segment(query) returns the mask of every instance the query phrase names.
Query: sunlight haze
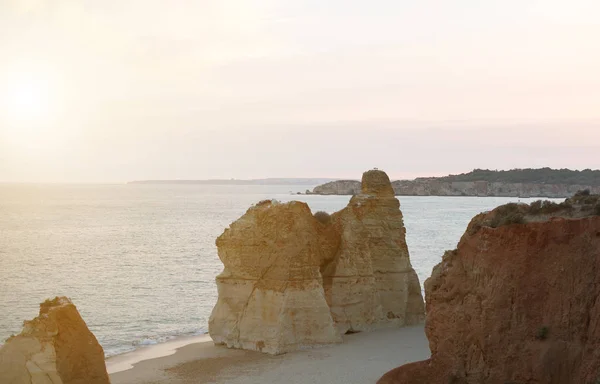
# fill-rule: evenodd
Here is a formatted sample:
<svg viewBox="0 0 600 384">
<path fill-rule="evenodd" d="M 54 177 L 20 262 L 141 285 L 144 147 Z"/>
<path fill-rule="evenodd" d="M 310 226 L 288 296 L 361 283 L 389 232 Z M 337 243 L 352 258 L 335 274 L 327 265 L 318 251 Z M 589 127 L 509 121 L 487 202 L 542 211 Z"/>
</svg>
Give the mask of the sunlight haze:
<svg viewBox="0 0 600 384">
<path fill-rule="evenodd" d="M 119 182 L 144 179 L 178 179 L 293 177 L 359 178 L 362 171 L 378 166 L 395 179 L 463 172 L 476 168 L 506 169 L 518 167 L 600 168 L 600 51 L 598 47 L 600 2 L 591 0 L 461 1 L 249 1 L 67 0 L 5 0 L 0 2 L 0 182 Z"/>
</svg>

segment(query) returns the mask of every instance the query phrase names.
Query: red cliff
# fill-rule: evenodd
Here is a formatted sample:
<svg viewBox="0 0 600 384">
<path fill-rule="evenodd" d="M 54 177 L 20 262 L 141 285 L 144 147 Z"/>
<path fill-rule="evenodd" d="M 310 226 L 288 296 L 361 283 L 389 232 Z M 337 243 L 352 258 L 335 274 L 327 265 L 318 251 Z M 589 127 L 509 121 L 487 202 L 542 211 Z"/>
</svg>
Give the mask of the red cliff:
<svg viewBox="0 0 600 384">
<path fill-rule="evenodd" d="M 515 383 L 600 384 L 600 197 L 581 195 L 559 204 L 506 205 L 474 218 L 454 251 L 448 251 L 425 284 L 426 296 L 426 331 L 432 353 L 429 360 L 406 365 L 389 372 L 380 379 L 378 384 Z"/>
</svg>

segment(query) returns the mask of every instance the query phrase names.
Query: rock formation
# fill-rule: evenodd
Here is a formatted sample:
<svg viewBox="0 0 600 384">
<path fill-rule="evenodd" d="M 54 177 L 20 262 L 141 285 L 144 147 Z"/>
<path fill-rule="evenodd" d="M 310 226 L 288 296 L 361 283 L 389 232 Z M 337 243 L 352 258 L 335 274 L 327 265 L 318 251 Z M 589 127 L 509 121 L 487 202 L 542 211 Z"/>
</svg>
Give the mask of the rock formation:
<svg viewBox="0 0 600 384">
<path fill-rule="evenodd" d="M 417 323 L 424 318 L 423 300 L 417 276 L 410 264 L 403 223 L 398 201 L 394 196 L 389 180 L 383 171 L 369 171 L 364 174 L 361 194 L 352 198 L 347 208 L 331 216 L 321 213 L 313 215 L 306 203 L 294 202 L 283 204 L 272 201 L 264 201 L 251 208 L 217 239 L 218 255 L 226 268 L 217 278 L 219 298 L 209 320 L 209 332 L 216 344 L 277 354 L 308 346 L 341 342 L 343 333 L 387 326 L 399 326 Z"/>
<path fill-rule="evenodd" d="M 39 316 L 32 320 L 24 323 L 23 331 L 19 335 L 9 338 L 0 349 L 0 382 L 4 384 L 108 384 L 109 380 L 105 365 L 103 350 L 93 334 L 89 330 L 75 307 L 68 298 L 63 297 L 52 300 L 48 300 L 41 304 Z"/>
<path fill-rule="evenodd" d="M 292 202 L 285 204 L 269 201 L 264 201 L 249 209 L 245 215 L 229 227 L 217 240 L 219 256 L 225 266 L 224 271 L 217 277 L 218 301 L 212 312 L 209 322 L 210 335 L 217 344 L 226 344 L 230 347 L 262 351 L 273 354 L 283 353 L 302 345 L 340 342 L 341 338 L 335 327 L 324 295 L 320 270 L 337 246 L 335 236 L 314 218 L 306 203 Z"/>
<path fill-rule="evenodd" d="M 361 182 L 354 180 L 338 180 L 323 184 L 318 186 L 313 189 L 312 194 L 323 195 L 353 195 L 360 192 L 361 188 Z"/>
<path fill-rule="evenodd" d="M 405 229 L 399 202 L 395 197 L 388 177 L 383 171 L 368 171 L 363 176 L 361 193 L 352 197 L 347 207 L 333 215 L 333 222 L 341 238 L 340 246 L 333 261 L 323 271 L 325 292 L 335 321 L 341 332 L 366 330 L 386 324 L 399 326 L 415 324 L 421 322 L 424 316 L 423 300 L 418 279 L 411 265 L 405 238 Z"/>
<path fill-rule="evenodd" d="M 560 204 L 538 202 L 532 205 L 510 204 L 477 216 L 470 223 L 456 250 L 447 252 L 425 284 L 427 305 L 426 331 L 431 351 L 430 360 L 406 365 L 389 372 L 380 379 L 379 384 L 514 383 L 597 384 L 600 379 L 600 197 L 581 194 Z"/>
</svg>

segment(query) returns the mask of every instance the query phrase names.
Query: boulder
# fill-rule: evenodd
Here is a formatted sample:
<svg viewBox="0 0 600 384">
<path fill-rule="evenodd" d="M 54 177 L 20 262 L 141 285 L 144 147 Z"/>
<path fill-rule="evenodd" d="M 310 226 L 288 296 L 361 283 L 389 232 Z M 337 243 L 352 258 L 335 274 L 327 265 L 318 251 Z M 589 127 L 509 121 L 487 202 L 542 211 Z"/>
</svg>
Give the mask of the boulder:
<svg viewBox="0 0 600 384">
<path fill-rule="evenodd" d="M 309 346 L 342 342 L 341 335 L 349 331 L 369 330 L 374 328 L 415 324 L 424 318 L 424 310 L 419 281 L 410 264 L 402 216 L 388 177 L 383 171 L 370 171 L 364 174 L 361 193 L 353 198 L 345 209 L 330 216 L 322 212 L 313 215 L 306 203 L 294 202 L 283 204 L 272 201 L 264 201 L 251 208 L 217 239 L 218 254 L 225 268 L 217 278 L 218 300 L 209 319 L 209 333 L 216 344 L 277 354 Z"/>
<path fill-rule="evenodd" d="M 379 384 L 513 383 L 594 384 L 600 381 L 600 197 L 583 194 L 561 203 L 509 204 L 475 217 L 469 225 L 456 250 L 448 251 L 425 284 L 426 296 L 426 333 L 430 344 L 431 356 L 429 360 L 406 365 L 389 372 L 379 380 Z"/>
<path fill-rule="evenodd" d="M 39 316 L 30 321 L 25 321 L 23 330 L 19 335 L 9 338 L 0 349 L 0 382 L 8 384 L 109 384 L 109 379 L 106 369 L 103 350 L 95 337 L 89 330 L 75 307 L 67 297 L 58 297 L 53 300 L 48 300 L 41 304 Z"/>
</svg>

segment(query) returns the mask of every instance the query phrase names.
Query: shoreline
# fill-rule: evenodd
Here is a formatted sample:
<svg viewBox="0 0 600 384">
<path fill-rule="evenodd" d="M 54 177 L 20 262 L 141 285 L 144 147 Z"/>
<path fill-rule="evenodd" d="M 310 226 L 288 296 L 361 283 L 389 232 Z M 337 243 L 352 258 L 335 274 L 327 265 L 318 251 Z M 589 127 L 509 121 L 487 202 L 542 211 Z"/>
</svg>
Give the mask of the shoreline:
<svg viewBox="0 0 600 384">
<path fill-rule="evenodd" d="M 409 194 L 396 194 L 394 195 L 396 198 L 403 197 L 466 197 L 489 198 L 503 198 L 526 199 L 565 199 L 570 197 L 573 195 L 566 195 L 562 197 L 558 197 L 554 196 L 553 197 L 543 196 L 522 196 L 500 195 L 477 195 L 473 194 L 463 195 L 454 195 L 448 194 L 444 195 L 434 194 L 429 195 Z M 318 193 L 299 193 L 292 193 L 292 195 L 299 196 L 349 196 L 351 197 L 357 194 L 340 194 Z"/>
<path fill-rule="evenodd" d="M 211 337 L 207 334 L 188 336 L 182 336 L 160 343 L 144 346 L 140 346 L 132 351 L 110 356 L 105 359 L 106 367 L 109 375 L 115 373 L 122 372 L 133 368 L 135 364 L 144 361 L 169 356 L 175 354 L 177 350 L 191 344 L 207 342 L 212 342 Z"/>
<path fill-rule="evenodd" d="M 409 327 L 386 329 L 344 335 L 344 342 L 339 344 L 308 348 L 285 354 L 275 356 L 253 351 L 229 349 L 224 346 L 215 346 L 208 335 L 193 337 L 165 343 L 158 348 L 150 347 L 133 352 L 106 359 L 112 384 L 132 384 L 153 383 L 186 384 L 210 382 L 237 384 L 256 384 L 268 382 L 284 382 L 288 384 L 297 384 L 309 382 L 337 383 L 344 384 L 374 383 L 386 372 L 400 365 L 429 358 L 430 354 L 428 341 L 425 334 L 423 325 Z M 143 350 L 154 350 L 151 354 Z M 158 352 L 162 352 L 163 356 L 158 356 Z M 165 356 L 166 351 L 173 351 Z"/>
</svg>

